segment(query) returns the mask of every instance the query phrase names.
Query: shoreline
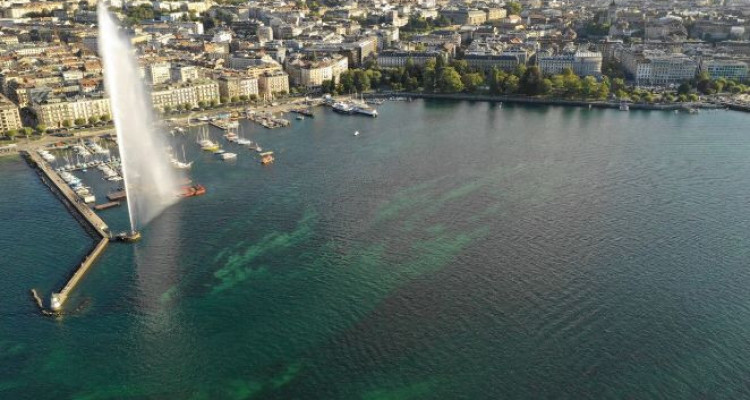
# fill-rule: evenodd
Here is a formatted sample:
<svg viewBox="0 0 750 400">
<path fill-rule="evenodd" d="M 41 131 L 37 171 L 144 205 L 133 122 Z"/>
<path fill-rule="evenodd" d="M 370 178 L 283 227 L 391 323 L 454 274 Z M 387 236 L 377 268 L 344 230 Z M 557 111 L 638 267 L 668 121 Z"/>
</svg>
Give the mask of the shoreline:
<svg viewBox="0 0 750 400">
<path fill-rule="evenodd" d="M 459 93 L 444 94 L 440 93 L 399 92 L 382 93 L 373 92 L 364 94 L 364 98 L 378 98 L 401 97 L 428 99 L 463 101 L 476 101 L 514 104 L 601 108 L 619 109 L 620 102 L 591 100 L 571 100 L 508 95 L 482 95 Z M 223 112 L 241 111 L 250 108 L 260 111 L 275 112 L 288 112 L 292 109 L 305 104 L 304 98 L 296 98 L 274 105 L 254 106 L 250 104 L 245 104 L 200 111 L 190 112 L 186 114 L 163 115 L 161 121 L 177 125 L 181 125 L 191 118 L 210 115 Z M 702 101 L 696 102 L 661 104 L 635 103 L 627 103 L 631 110 L 666 111 L 686 111 L 690 109 L 726 109 L 742 112 L 750 112 L 750 106 L 745 106 L 723 102 Z M 15 142 L 18 146 L 14 151 L 0 152 L 0 157 L 14 155 L 53 143 L 74 141 L 83 138 L 111 133 L 115 131 L 114 125 L 95 129 L 74 131 L 74 136 L 68 137 L 55 137 L 46 135 L 37 140 L 24 143 Z M 331 96 L 335 99 L 349 99 L 348 95 Z M 320 99 L 316 98 L 317 103 L 309 106 L 314 107 L 319 104 Z"/>
<path fill-rule="evenodd" d="M 541 98 L 525 96 L 499 95 L 483 95 L 452 93 L 448 94 L 436 93 L 402 92 L 393 92 L 391 93 L 366 93 L 364 97 L 373 98 L 404 97 L 412 98 L 469 101 L 500 102 L 516 104 L 564 106 L 573 107 L 611 108 L 619 109 L 620 102 L 592 100 L 571 100 L 548 98 Z M 631 110 L 641 110 L 664 111 L 684 110 L 700 108 L 703 109 L 718 109 L 729 108 L 725 105 L 721 105 L 705 102 L 696 102 L 661 104 L 637 103 L 626 102 Z M 736 111 L 750 111 L 750 107 L 746 108 L 738 107 Z"/>
</svg>

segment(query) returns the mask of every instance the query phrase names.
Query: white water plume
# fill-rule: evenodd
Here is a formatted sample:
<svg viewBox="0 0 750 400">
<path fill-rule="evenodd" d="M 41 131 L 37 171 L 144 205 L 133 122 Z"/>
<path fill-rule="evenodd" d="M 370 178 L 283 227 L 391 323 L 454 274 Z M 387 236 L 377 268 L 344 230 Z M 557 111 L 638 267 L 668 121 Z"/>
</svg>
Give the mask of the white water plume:
<svg viewBox="0 0 750 400">
<path fill-rule="evenodd" d="M 170 165 L 167 154 L 165 137 L 154 128 L 154 120 L 151 101 L 142 83 L 135 57 L 129 38 L 119 30 L 119 26 L 107 9 L 104 2 L 100 2 L 98 8 L 99 35 L 98 40 L 99 52 L 103 62 L 105 84 L 110 100 L 116 129 L 131 227 L 132 232 L 138 230 L 148 223 L 165 209 L 178 200 L 177 194 L 179 187 L 178 175 Z"/>
</svg>

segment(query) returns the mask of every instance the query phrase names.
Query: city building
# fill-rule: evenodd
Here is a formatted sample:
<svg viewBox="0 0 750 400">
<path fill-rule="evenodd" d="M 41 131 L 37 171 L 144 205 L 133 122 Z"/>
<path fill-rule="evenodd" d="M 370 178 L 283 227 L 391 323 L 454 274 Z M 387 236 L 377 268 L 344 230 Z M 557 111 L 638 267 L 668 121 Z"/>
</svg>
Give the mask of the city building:
<svg viewBox="0 0 750 400">
<path fill-rule="evenodd" d="M 301 86 L 307 88 L 313 88 L 320 87 L 324 81 L 331 81 L 338 83 L 340 75 L 348 69 L 348 58 L 338 54 L 334 54 L 329 57 L 325 57 L 320 60 L 311 60 L 299 57 L 287 62 L 286 69 L 290 77 L 291 83 L 297 86 Z"/>
<path fill-rule="evenodd" d="M 464 58 L 470 68 L 486 71 L 492 70 L 494 67 L 502 70 L 511 71 L 515 69 L 521 64 L 525 64 L 518 55 L 490 54 L 468 54 L 464 56 Z"/>
<path fill-rule="evenodd" d="M 662 85 L 677 84 L 691 79 L 695 77 L 698 67 L 698 63 L 684 54 L 680 53 L 668 53 L 662 50 L 626 49 L 620 52 L 620 56 L 622 64 L 628 75 L 634 80 L 637 85 Z"/>
<path fill-rule="evenodd" d="M 258 79 L 259 89 L 260 95 L 265 98 L 269 98 L 278 93 L 289 93 L 289 75 L 282 71 L 275 71 L 273 72 L 267 72 L 261 75 Z"/>
<path fill-rule="evenodd" d="M 711 79 L 724 78 L 739 81 L 745 81 L 748 76 L 748 65 L 745 61 L 726 59 L 710 59 L 708 60 L 702 60 L 700 64 L 700 70 L 707 72 Z"/>
<path fill-rule="evenodd" d="M 20 129 L 22 125 L 18 106 L 17 106 L 6 97 L 0 94 L 0 133 L 15 129 Z"/>
<path fill-rule="evenodd" d="M 377 58 L 377 64 L 381 67 L 392 68 L 405 66 L 409 58 L 416 65 L 423 66 L 427 60 L 435 60 L 439 57 L 443 57 L 447 62 L 447 54 L 439 51 L 426 51 L 422 52 L 412 51 L 414 52 L 404 51 L 389 50 L 378 53 Z"/>
<path fill-rule="evenodd" d="M 258 79 L 253 77 L 245 76 L 235 76 L 225 75 L 218 78 L 219 92 L 221 98 L 230 100 L 234 98 L 238 98 L 241 96 L 245 96 L 249 98 L 252 96 L 257 96 L 259 93 Z"/>
<path fill-rule="evenodd" d="M 47 98 L 40 102 L 32 102 L 30 107 L 35 114 L 39 123 L 51 128 L 58 128 L 68 124 L 72 124 L 77 120 L 88 120 L 92 117 L 100 118 L 105 117 L 111 117 L 111 108 L 109 99 L 101 95 L 92 95 L 92 96 L 68 98 L 56 96 Z"/>
<path fill-rule="evenodd" d="M 463 8 L 447 8 L 440 11 L 440 14 L 455 24 L 466 25 L 479 25 L 487 21 L 488 13 L 482 10 Z"/>
<path fill-rule="evenodd" d="M 597 76 L 601 74 L 602 58 L 602 54 L 597 51 L 579 50 L 575 51 L 567 50 L 557 54 L 551 54 L 551 52 L 541 52 L 537 54 L 537 59 L 539 67 L 542 73 L 546 75 L 553 75 L 562 73 L 566 68 L 570 68 L 576 75 L 583 76 Z"/>
<path fill-rule="evenodd" d="M 217 82 L 207 80 L 198 82 L 154 87 L 151 96 L 154 109 L 165 110 L 165 107 L 173 109 L 187 105 L 191 107 L 198 107 L 200 102 L 209 103 L 213 101 L 217 102 L 220 101 L 219 86 Z"/>
</svg>

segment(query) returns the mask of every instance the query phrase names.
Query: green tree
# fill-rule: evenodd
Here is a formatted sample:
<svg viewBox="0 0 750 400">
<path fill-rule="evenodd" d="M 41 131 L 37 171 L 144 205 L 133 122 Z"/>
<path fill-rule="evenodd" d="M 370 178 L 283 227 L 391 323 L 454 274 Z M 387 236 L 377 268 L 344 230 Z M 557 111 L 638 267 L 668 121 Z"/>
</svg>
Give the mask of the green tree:
<svg viewBox="0 0 750 400">
<path fill-rule="evenodd" d="M 187 111 L 191 109 L 191 104 L 186 102 L 182 106 L 183 110 Z"/>
<path fill-rule="evenodd" d="M 86 122 L 87 121 L 83 118 L 76 118 L 74 121 L 75 125 L 80 126 L 80 125 L 84 125 Z"/>
<path fill-rule="evenodd" d="M 362 92 L 366 91 L 370 89 L 370 82 L 369 78 L 365 72 L 360 69 L 356 69 L 358 70 L 354 70 L 353 77 L 354 87 L 357 92 Z"/>
<path fill-rule="evenodd" d="M 170 113 L 172 111 L 172 107 L 170 105 L 166 105 L 163 107 L 164 113 Z"/>
<path fill-rule="evenodd" d="M 324 80 L 321 85 L 321 89 L 323 93 L 328 94 L 334 94 L 335 92 L 335 85 L 333 81 L 331 80 Z"/>
<path fill-rule="evenodd" d="M 32 128 L 28 127 L 24 127 L 23 129 L 22 127 L 22 132 L 27 139 L 29 139 L 31 135 L 32 135 L 34 131 Z"/>
<path fill-rule="evenodd" d="M 472 93 L 476 93 L 480 87 L 484 84 L 484 78 L 482 74 L 478 73 L 467 73 L 461 77 L 462 82 L 467 91 Z"/>
<path fill-rule="evenodd" d="M 507 75 L 504 71 L 498 68 L 493 68 L 489 74 L 489 81 L 490 93 L 495 94 L 499 94 L 502 92 L 502 88 L 503 82 Z"/>
<path fill-rule="evenodd" d="M 211 107 L 216 107 L 218 105 L 218 101 L 215 99 L 211 99 L 210 102 Z"/>
<path fill-rule="evenodd" d="M 105 114 L 107 113 L 103 114 L 102 114 L 100 118 L 101 121 L 107 122 L 111 121 L 111 117 L 110 114 Z"/>
<path fill-rule="evenodd" d="M 469 68 L 468 65 L 467 61 L 463 60 L 456 60 L 454 59 L 450 64 L 451 68 L 452 67 L 462 76 L 467 73 Z"/>
<path fill-rule="evenodd" d="M 66 128 L 72 127 L 71 126 L 72 124 L 70 120 L 68 119 L 62 121 L 62 126 Z"/>
<path fill-rule="evenodd" d="M 584 97 L 589 98 L 594 96 L 598 89 L 598 84 L 595 78 L 591 76 L 586 76 L 581 82 L 581 93 Z"/>
<path fill-rule="evenodd" d="M 16 129 L 11 129 L 6 132 L 6 136 L 12 140 L 16 139 L 15 138 L 18 134 L 18 130 Z"/>
<path fill-rule="evenodd" d="M 565 84 L 563 75 L 555 75 L 550 78 L 550 80 L 552 84 L 552 90 L 557 94 L 559 94 L 563 92 Z"/>
<path fill-rule="evenodd" d="M 441 92 L 450 93 L 459 92 L 463 90 L 464 86 L 461 80 L 461 77 L 455 69 L 451 67 L 445 67 L 440 73 L 438 80 L 438 86 Z"/>
<path fill-rule="evenodd" d="M 544 78 L 542 82 L 543 93 L 546 94 L 551 93 L 553 89 L 553 83 L 551 79 Z"/>
<path fill-rule="evenodd" d="M 596 93 L 596 97 L 601 100 L 605 100 L 609 97 L 610 91 L 609 85 L 604 82 L 602 82 L 598 87 Z"/>
<path fill-rule="evenodd" d="M 520 92 L 529 95 L 533 96 L 543 94 L 543 76 L 538 66 L 532 66 L 525 70 L 523 74 L 520 79 Z"/>
<path fill-rule="evenodd" d="M 239 96 L 240 101 L 245 102 L 247 102 L 249 98 L 248 97 L 248 96 L 243 94 Z"/>
<path fill-rule="evenodd" d="M 682 82 L 679 86 L 676 92 L 680 95 L 685 95 L 689 94 L 692 90 L 691 85 L 687 82 Z"/>
<path fill-rule="evenodd" d="M 510 75 L 506 77 L 503 83 L 503 94 L 514 94 L 518 93 L 521 89 L 521 79 L 515 75 Z"/>
<path fill-rule="evenodd" d="M 202 100 L 198 101 L 198 107 L 201 108 L 206 108 L 207 104 L 206 101 Z"/>
<path fill-rule="evenodd" d="M 577 75 L 573 74 L 564 74 L 564 95 L 567 97 L 573 97 L 581 94 L 582 88 L 582 84 L 581 80 Z"/>
<path fill-rule="evenodd" d="M 88 118 L 88 120 L 89 124 L 93 125 L 99 122 L 99 117 L 97 116 L 92 116 Z"/>
<path fill-rule="evenodd" d="M 36 129 L 39 134 L 43 134 L 46 133 L 47 129 L 47 126 L 43 124 L 40 124 L 36 126 Z"/>
<path fill-rule="evenodd" d="M 520 3 L 516 1 L 511 1 L 506 3 L 505 8 L 507 12 L 508 15 L 519 15 L 522 9 L 522 7 Z"/>
<path fill-rule="evenodd" d="M 626 86 L 624 80 L 621 78 L 614 78 L 613 80 L 612 78 L 611 90 L 615 92 L 619 90 L 624 90 Z"/>
<path fill-rule="evenodd" d="M 354 79 L 352 70 L 347 70 L 340 75 L 339 80 L 339 84 L 341 85 L 343 93 L 351 93 L 354 89 Z"/>
</svg>

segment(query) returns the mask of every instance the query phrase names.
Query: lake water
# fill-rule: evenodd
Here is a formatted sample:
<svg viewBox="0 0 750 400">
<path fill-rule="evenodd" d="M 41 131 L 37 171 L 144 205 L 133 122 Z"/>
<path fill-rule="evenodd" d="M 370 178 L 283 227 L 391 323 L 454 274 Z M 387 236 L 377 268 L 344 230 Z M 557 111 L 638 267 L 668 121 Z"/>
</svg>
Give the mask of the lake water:
<svg viewBox="0 0 750 400">
<path fill-rule="evenodd" d="M 6 399 L 281 399 L 744 398 L 750 396 L 750 121 L 750 114 L 708 110 L 699 114 L 504 105 L 503 109 L 483 102 L 416 101 L 387 103 L 379 107 L 380 117 L 342 116 L 323 109 L 286 129 L 268 130 L 246 123 L 243 135 L 276 153 L 276 164 L 261 166 L 256 154 L 222 140 L 225 149 L 239 153 L 237 162 L 223 162 L 195 146 L 195 133 L 171 139 L 179 155 L 184 144 L 188 159 L 195 160 L 190 177 L 209 188 L 205 196 L 184 199 L 148 225 L 137 245 L 112 244 L 69 299 L 68 309 L 82 308 L 60 319 L 40 317 L 27 292 L 32 286 L 49 295 L 90 247 L 92 240 L 20 158 L 0 158 L 0 398 Z M 115 231 L 126 229 L 125 207 L 100 213 Z M 85 174 L 101 200 L 108 189 L 95 169 Z"/>
</svg>

